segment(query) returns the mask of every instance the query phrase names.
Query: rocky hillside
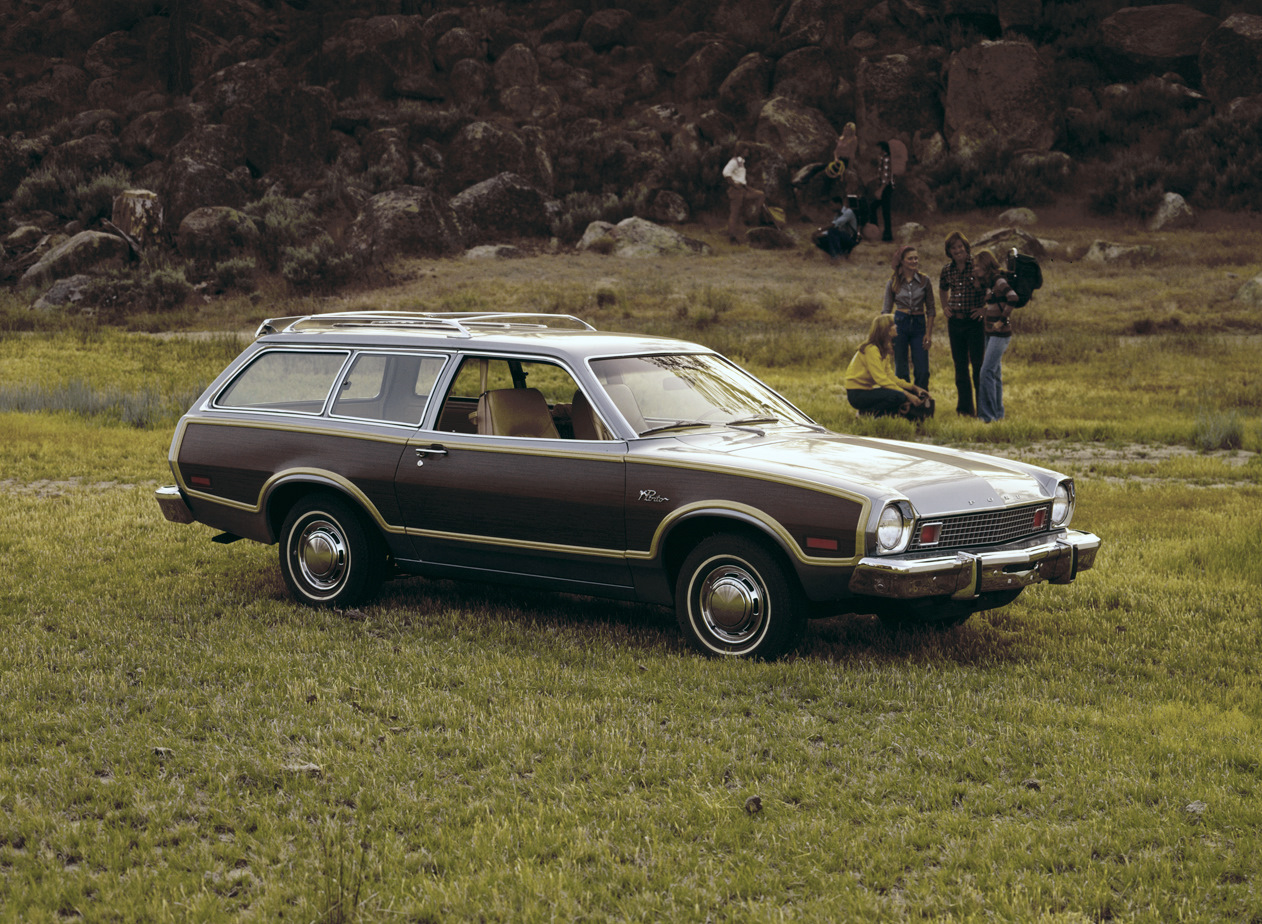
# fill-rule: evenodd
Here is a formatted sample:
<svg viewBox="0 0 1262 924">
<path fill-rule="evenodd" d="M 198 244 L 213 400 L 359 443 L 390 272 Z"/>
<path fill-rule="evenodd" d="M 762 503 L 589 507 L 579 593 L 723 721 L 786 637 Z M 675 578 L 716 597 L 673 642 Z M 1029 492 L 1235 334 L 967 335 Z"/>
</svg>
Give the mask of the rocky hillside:
<svg viewBox="0 0 1262 924">
<path fill-rule="evenodd" d="M 1262 21 L 1252 0 L 1206 0 L 1132 7 L 1110 0 L 546 0 L 478 5 L 402 0 L 10 0 L 0 6 L 0 195 L 5 223 L 3 278 L 42 285 L 71 272 L 178 252 L 187 280 L 214 278 L 227 287 L 257 269 L 281 271 L 296 284 L 331 284 L 368 262 L 400 251 L 443 254 L 507 238 L 577 239 L 591 220 L 638 216 L 679 223 L 722 205 L 720 170 L 739 142 L 748 149 L 753 177 L 774 203 L 812 219 L 839 190 L 863 194 L 873 180 L 876 141 L 901 139 L 912 157 L 896 206 L 902 214 L 980 205 L 1027 205 L 1076 183 L 1101 210 L 1144 211 L 1171 190 L 1207 207 L 1262 208 Z M 860 156 L 839 181 L 811 169 L 830 161 L 837 132 L 849 120 L 859 125 Z M 120 228 L 114 200 L 126 188 L 155 193 L 130 207 L 138 219 Z M 80 255 L 31 272 L 78 236 Z"/>
</svg>

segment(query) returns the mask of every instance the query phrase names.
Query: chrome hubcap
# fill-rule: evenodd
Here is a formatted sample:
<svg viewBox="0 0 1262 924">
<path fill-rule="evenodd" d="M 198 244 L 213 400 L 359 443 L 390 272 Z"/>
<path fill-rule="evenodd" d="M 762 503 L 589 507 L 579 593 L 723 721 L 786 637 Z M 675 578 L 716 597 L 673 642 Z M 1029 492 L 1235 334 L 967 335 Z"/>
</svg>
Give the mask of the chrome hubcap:
<svg viewBox="0 0 1262 924">
<path fill-rule="evenodd" d="M 756 634 L 765 621 L 767 605 L 765 591 L 760 581 L 749 571 L 739 565 L 729 564 L 713 569 L 701 584 L 698 601 L 701 613 L 708 629 L 715 637 L 729 643 L 739 643 Z"/>
<path fill-rule="evenodd" d="M 346 572 L 348 556 L 344 538 L 336 525 L 326 520 L 316 520 L 307 525 L 303 530 L 296 545 L 296 562 L 304 579 L 314 587 L 324 590 L 336 587 L 342 580 Z"/>
</svg>

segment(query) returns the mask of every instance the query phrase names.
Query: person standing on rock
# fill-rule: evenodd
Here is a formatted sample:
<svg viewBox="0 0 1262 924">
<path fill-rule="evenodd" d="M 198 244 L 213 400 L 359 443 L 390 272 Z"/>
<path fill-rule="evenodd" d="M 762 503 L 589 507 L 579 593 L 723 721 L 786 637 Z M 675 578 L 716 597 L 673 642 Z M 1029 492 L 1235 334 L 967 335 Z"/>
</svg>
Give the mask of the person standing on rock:
<svg viewBox="0 0 1262 924">
<path fill-rule="evenodd" d="M 858 147 L 858 140 L 855 122 L 847 122 L 844 127 L 836 142 L 833 153 L 834 161 L 839 161 L 845 169 L 849 169 L 851 162 L 856 155 Z"/>
<path fill-rule="evenodd" d="M 943 312 L 947 319 L 948 335 L 954 367 L 957 392 L 957 415 L 975 416 L 975 393 L 980 389 L 980 374 L 985 345 L 985 337 L 982 318 L 985 293 L 977 284 L 973 275 L 973 264 L 969 242 L 959 231 L 954 231 L 946 239 L 945 250 L 949 260 L 940 273 L 939 291 Z"/>
<path fill-rule="evenodd" d="M 739 147 L 736 153 L 723 169 L 722 174 L 727 185 L 727 194 L 730 202 L 727 230 L 730 242 L 736 243 L 740 240 L 739 236 L 744 230 L 744 212 L 747 204 L 753 203 L 756 211 L 761 209 L 766 198 L 762 191 L 752 188 L 748 184 L 745 158 Z"/>
</svg>

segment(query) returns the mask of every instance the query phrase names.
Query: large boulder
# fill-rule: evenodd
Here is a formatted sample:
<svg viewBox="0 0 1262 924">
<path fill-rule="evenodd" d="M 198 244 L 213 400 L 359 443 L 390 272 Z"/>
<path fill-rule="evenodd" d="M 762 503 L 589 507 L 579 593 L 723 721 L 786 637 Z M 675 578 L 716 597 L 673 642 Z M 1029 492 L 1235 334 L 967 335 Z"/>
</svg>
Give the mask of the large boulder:
<svg viewBox="0 0 1262 924">
<path fill-rule="evenodd" d="M 767 102 L 760 111 L 755 131 L 755 138 L 759 143 L 775 149 L 791 169 L 813 161 L 830 160 L 837 136 L 836 128 L 820 111 L 783 97 L 777 97 Z"/>
<path fill-rule="evenodd" d="M 1239 97 L 1248 97 L 1262 93 L 1262 16 L 1238 13 L 1229 17 L 1205 38 L 1200 51 L 1199 62 L 1205 92 L 1216 103 L 1223 104 Z"/>
<path fill-rule="evenodd" d="M 143 189 L 128 189 L 116 196 L 112 205 L 111 221 L 116 228 L 130 240 L 143 247 L 156 240 L 161 233 L 164 226 L 162 204 L 156 192 Z"/>
<path fill-rule="evenodd" d="M 379 263 L 397 255 L 450 256 L 461 252 L 464 248 L 459 222 L 449 204 L 431 190 L 412 186 L 405 186 L 383 192 L 368 200 L 353 223 L 349 235 L 351 253 L 367 263 Z"/>
<path fill-rule="evenodd" d="M 177 234 L 177 246 L 182 256 L 199 265 L 208 266 L 238 254 L 253 252 L 257 247 L 260 235 L 257 227 L 249 217 L 236 209 L 221 206 L 199 208 L 191 212 L 180 222 Z"/>
<path fill-rule="evenodd" d="M 912 55 L 896 54 L 872 60 L 864 58 L 859 65 L 855 91 L 857 124 L 862 126 L 863 146 L 860 151 L 860 161 L 873 154 L 876 141 L 897 138 L 908 144 L 916 133 L 930 130 L 942 124 L 942 112 L 940 78 L 926 53 Z"/>
<path fill-rule="evenodd" d="M 132 166 L 141 166 L 153 160 L 161 160 L 168 157 L 177 143 L 194 128 L 195 121 L 191 113 L 183 109 L 168 108 L 143 113 L 135 117 L 124 127 L 120 137 L 121 155 L 126 163 Z"/>
<path fill-rule="evenodd" d="M 607 51 L 618 45 L 630 45 L 634 34 L 636 23 L 632 13 L 624 9 L 602 9 L 592 14 L 582 25 L 579 40 L 589 45 L 597 52 Z"/>
<path fill-rule="evenodd" d="M 539 81 L 539 68 L 535 56 L 525 44 L 516 44 L 508 49 L 495 62 L 492 70 L 496 87 L 502 91 L 516 87 L 535 87 Z"/>
<path fill-rule="evenodd" d="M 949 65 L 945 112 L 949 142 L 954 151 L 967 154 L 998 135 L 1008 147 L 1049 151 L 1057 137 L 1057 109 L 1046 100 L 1052 75 L 1034 47 L 1024 41 L 982 42 L 954 54 Z"/>
<path fill-rule="evenodd" d="M 1159 4 L 1151 6 L 1126 7 L 1109 16 L 1100 24 L 1105 46 L 1111 51 L 1142 63 L 1173 65 L 1182 59 L 1198 56 L 1204 39 L 1218 26 L 1218 20 L 1190 6 L 1182 4 Z"/>
<path fill-rule="evenodd" d="M 324 160 L 328 152 L 336 104 L 333 94 L 325 88 L 294 84 L 277 64 L 258 61 L 248 61 L 222 69 L 193 90 L 194 101 L 206 109 L 206 122 L 227 124 L 242 140 L 248 161 L 259 174 L 265 174 L 283 165 L 307 164 Z"/>
<path fill-rule="evenodd" d="M 773 90 L 775 95 L 791 99 L 805 106 L 821 109 L 829 105 L 833 98 L 836 83 L 828 55 L 816 44 L 787 53 L 776 63 Z"/>
<path fill-rule="evenodd" d="M 604 222 L 594 222 L 577 246 L 578 250 L 594 250 L 625 258 L 649 258 L 663 256 L 708 254 L 712 252 L 707 244 L 641 218 L 631 217 L 614 225 Z"/>
<path fill-rule="evenodd" d="M 56 280 L 92 270 L 103 270 L 123 267 L 129 258 L 130 250 L 128 243 L 117 235 L 94 231 L 82 231 L 61 244 L 53 248 L 23 274 L 20 281 L 21 286 L 46 286 Z"/>
<path fill-rule="evenodd" d="M 202 163 L 188 159 L 181 158 L 170 165 L 163 184 L 162 195 L 163 209 L 168 227 L 177 227 L 184 217 L 195 209 L 206 206 L 226 206 L 237 208 L 244 206 L 246 199 L 245 192 L 228 171 L 218 165 Z"/>
<path fill-rule="evenodd" d="M 1147 223 L 1147 230 L 1152 231 L 1173 230 L 1190 227 L 1195 224 L 1195 214 L 1192 208 L 1181 195 L 1171 192 L 1166 192 L 1162 201 Z"/>
<path fill-rule="evenodd" d="M 245 145 L 235 131 L 227 125 L 217 124 L 198 124 L 170 149 L 169 158 L 173 161 L 184 158 L 201 163 L 215 165 L 229 171 L 246 163 Z"/>
<path fill-rule="evenodd" d="M 687 103 L 715 97 L 719 88 L 741 59 L 745 51 L 734 43 L 717 38 L 713 41 L 708 41 L 695 51 L 676 74 L 674 82 L 674 95 L 677 100 Z"/>
<path fill-rule="evenodd" d="M 550 164 L 546 176 L 540 161 L 537 137 L 524 131 L 520 133 L 491 122 L 481 121 L 472 123 L 461 129 L 451 141 L 447 158 L 448 169 L 446 178 L 452 189 L 463 189 L 502 173 L 520 174 L 548 189 L 551 183 Z"/>
<path fill-rule="evenodd" d="M 718 90 L 718 104 L 726 112 L 741 122 L 754 119 L 762 107 L 768 95 L 773 67 L 769 59 L 755 52 L 745 55 L 723 81 Z"/>
<path fill-rule="evenodd" d="M 52 167 L 68 169 L 87 177 L 107 173 L 120 162 L 120 146 L 118 140 L 110 136 L 98 134 L 91 134 L 81 138 L 73 139 L 53 148 L 49 155 L 48 162 Z"/>
<path fill-rule="evenodd" d="M 513 173 L 502 173 L 494 177 L 476 184 L 453 197 L 449 203 L 469 244 L 492 243 L 507 237 L 547 236 L 552 231 L 545 194 L 525 178 Z"/>
</svg>

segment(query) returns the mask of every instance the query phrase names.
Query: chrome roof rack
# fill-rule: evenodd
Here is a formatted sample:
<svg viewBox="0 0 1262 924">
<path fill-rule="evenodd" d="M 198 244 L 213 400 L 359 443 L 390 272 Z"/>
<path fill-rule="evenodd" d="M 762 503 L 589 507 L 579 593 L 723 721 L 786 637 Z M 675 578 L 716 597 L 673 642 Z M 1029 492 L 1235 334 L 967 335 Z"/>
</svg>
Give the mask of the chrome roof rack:
<svg viewBox="0 0 1262 924">
<path fill-rule="evenodd" d="M 336 329 L 356 327 L 361 328 L 428 329 L 451 332 L 465 338 L 473 336 L 470 328 L 491 328 L 505 330 L 538 330 L 561 329 L 595 331 L 594 327 L 581 319 L 570 315 L 517 312 L 447 312 L 354 311 L 274 318 L 265 320 L 256 330 L 255 337 L 287 331 Z"/>
</svg>

